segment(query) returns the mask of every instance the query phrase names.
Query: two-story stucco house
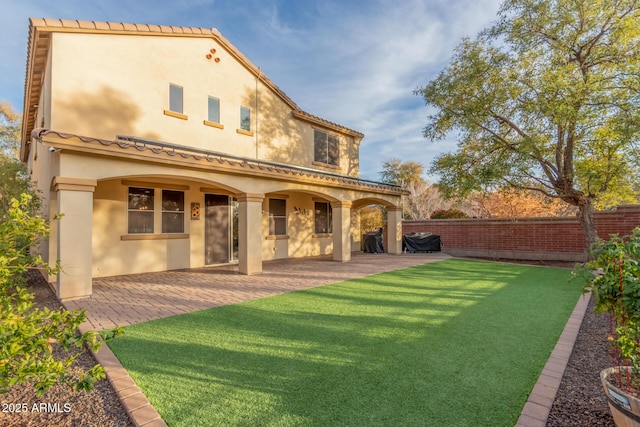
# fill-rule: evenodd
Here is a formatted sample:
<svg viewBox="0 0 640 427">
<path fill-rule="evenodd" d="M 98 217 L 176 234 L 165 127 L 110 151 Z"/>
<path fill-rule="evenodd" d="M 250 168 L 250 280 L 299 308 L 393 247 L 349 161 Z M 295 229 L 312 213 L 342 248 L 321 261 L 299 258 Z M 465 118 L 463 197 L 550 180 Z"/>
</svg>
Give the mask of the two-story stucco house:
<svg viewBox="0 0 640 427">
<path fill-rule="evenodd" d="M 360 248 L 358 209 L 374 202 L 388 207 L 389 253 L 400 253 L 400 188 L 359 179 L 359 145 L 364 134 L 304 112 L 251 62 L 215 29 L 43 19 L 30 19 L 21 156 L 43 196 L 45 212 L 52 218 L 61 213 L 64 217 L 52 222 L 52 233 L 40 251 L 49 263 L 59 259 L 64 271 L 49 280 L 62 300 L 91 296 L 93 277 L 199 267 L 237 262 L 240 274 L 260 273 L 264 260 L 332 254 L 335 261 L 350 261 L 351 252 Z"/>
</svg>

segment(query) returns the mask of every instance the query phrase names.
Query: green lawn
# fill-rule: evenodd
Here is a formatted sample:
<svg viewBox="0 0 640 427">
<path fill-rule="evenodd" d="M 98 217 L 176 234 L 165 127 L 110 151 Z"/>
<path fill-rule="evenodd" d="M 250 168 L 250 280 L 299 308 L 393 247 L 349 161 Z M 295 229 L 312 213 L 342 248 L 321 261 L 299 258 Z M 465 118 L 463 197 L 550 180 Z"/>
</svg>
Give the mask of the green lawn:
<svg viewBox="0 0 640 427">
<path fill-rule="evenodd" d="M 453 259 L 325 286 L 154 321 L 127 327 L 124 335 L 109 345 L 169 426 L 220 426 L 235 425 L 258 426 L 378 426 L 513 426 L 580 294 L 581 284 L 569 281 L 569 270 Z"/>
</svg>

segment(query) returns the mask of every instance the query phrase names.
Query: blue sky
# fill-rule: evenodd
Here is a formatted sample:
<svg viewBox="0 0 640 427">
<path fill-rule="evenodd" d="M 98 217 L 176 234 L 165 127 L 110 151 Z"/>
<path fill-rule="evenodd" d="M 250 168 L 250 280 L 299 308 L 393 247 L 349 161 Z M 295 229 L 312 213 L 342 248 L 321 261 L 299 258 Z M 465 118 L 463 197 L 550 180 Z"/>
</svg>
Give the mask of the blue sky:
<svg viewBox="0 0 640 427">
<path fill-rule="evenodd" d="M 495 20 L 500 0 L 175 0 L 168 2 L 149 0 L 0 0 L 0 98 L 8 101 L 18 110 L 22 110 L 29 17 L 73 19 L 216 28 L 241 51 L 305 111 L 364 133 L 360 149 L 362 178 L 376 179 L 384 161 L 394 157 L 423 163 L 427 168 L 436 154 L 455 149 L 455 141 L 430 142 L 422 136 L 428 112 L 421 98 L 413 94 L 414 89 L 429 82 L 446 66 L 455 47 L 464 36 L 472 37 Z"/>
</svg>

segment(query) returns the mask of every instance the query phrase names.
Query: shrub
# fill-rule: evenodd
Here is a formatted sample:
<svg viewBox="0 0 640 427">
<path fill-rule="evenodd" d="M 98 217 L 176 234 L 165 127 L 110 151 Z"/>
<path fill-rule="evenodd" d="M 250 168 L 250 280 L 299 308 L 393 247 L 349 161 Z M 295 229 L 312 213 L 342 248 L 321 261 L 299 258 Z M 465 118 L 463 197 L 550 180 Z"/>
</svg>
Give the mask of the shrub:
<svg viewBox="0 0 640 427">
<path fill-rule="evenodd" d="M 585 278 L 584 293 L 591 291 L 594 301 L 594 310 L 596 314 L 608 313 L 611 317 L 612 327 L 608 338 L 612 345 L 612 360 L 613 366 L 632 366 L 633 375 L 625 379 L 627 388 L 640 388 L 640 226 L 628 236 L 621 237 L 614 235 L 607 241 L 601 241 L 595 246 L 593 251 L 594 259 L 586 263 L 584 267 L 578 266 L 574 271 L 574 275 Z M 619 376 L 617 380 L 621 388 L 623 378 Z"/>
<path fill-rule="evenodd" d="M 58 381 L 76 390 L 91 390 L 96 381 L 106 376 L 103 369 L 99 364 L 85 371 L 72 367 L 75 360 L 88 349 L 97 351 L 102 345 L 101 337 L 107 341 L 123 331 L 119 328 L 103 333 L 90 331 L 80 335 L 76 330 L 86 317 L 86 311 L 77 310 L 70 312 L 62 308 L 55 310 L 35 308 L 33 303 L 34 295 L 25 287 L 25 273 L 32 269 L 41 269 L 50 274 L 55 274 L 60 267 L 51 268 L 40 256 L 30 253 L 29 248 L 34 246 L 49 233 L 48 223 L 43 219 L 31 214 L 33 197 L 24 193 L 19 200 L 13 199 L 5 219 L 0 225 L 0 393 L 7 393 L 10 387 L 18 383 L 32 383 L 38 397 Z M 63 360 L 57 360 L 53 355 L 55 345 L 65 350 Z M 72 346 L 80 350 L 70 353 Z"/>
<path fill-rule="evenodd" d="M 438 210 L 434 211 L 431 215 L 431 219 L 449 219 L 464 218 L 468 218 L 468 215 L 461 211 L 457 209 L 448 209 L 446 210 Z"/>
</svg>

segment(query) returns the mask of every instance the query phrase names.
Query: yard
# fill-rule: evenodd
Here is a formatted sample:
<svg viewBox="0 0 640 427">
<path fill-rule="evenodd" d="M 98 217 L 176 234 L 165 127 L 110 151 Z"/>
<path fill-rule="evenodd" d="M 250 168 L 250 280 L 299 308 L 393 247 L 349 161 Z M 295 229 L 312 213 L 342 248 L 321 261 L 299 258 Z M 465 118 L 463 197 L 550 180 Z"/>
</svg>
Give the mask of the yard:
<svg viewBox="0 0 640 427">
<path fill-rule="evenodd" d="M 580 293 L 581 283 L 569 282 L 570 270 L 454 259 L 154 321 L 126 327 L 126 335 L 112 342 L 111 348 L 169 426 L 220 425 L 424 425 L 439 426 L 466 425 L 513 426 Z"/>
</svg>

